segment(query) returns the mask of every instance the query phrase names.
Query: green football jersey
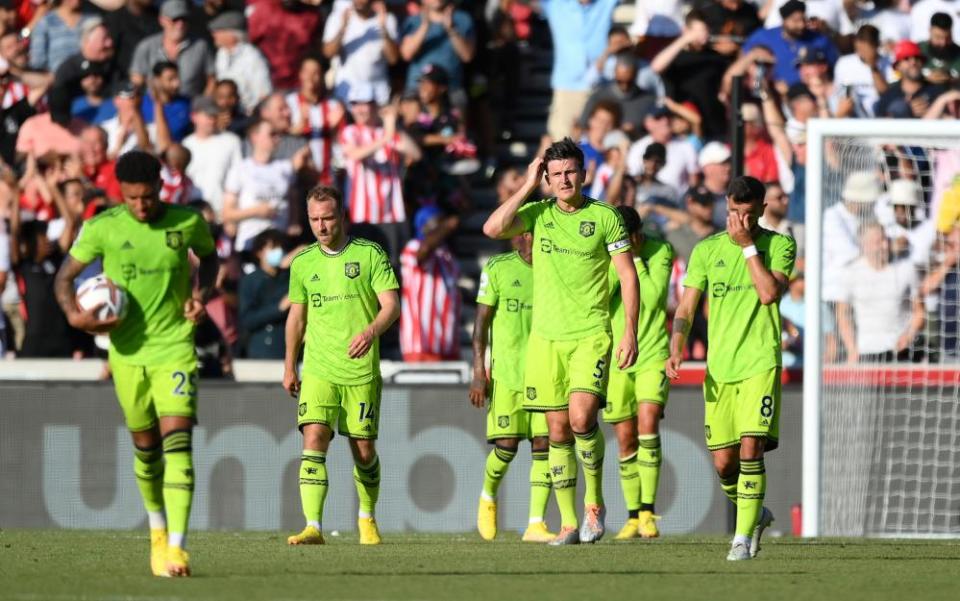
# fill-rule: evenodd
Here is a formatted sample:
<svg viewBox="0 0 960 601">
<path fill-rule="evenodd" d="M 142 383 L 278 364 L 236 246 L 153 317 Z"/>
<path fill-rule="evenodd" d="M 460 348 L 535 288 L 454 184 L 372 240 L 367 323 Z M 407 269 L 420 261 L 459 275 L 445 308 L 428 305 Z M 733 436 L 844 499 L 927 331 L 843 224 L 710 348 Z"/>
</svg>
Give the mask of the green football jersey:
<svg viewBox="0 0 960 601">
<path fill-rule="evenodd" d="M 158 366 L 195 360 L 194 332 L 195 325 L 184 317 L 184 304 L 192 293 L 192 271 L 187 249 L 204 258 L 216 249 L 207 224 L 196 211 L 183 206 L 165 205 L 163 214 L 154 222 L 140 222 L 131 215 L 124 204 L 112 208 L 85 222 L 70 252 L 72 258 L 87 264 L 101 256 L 105 275 L 126 291 L 128 302 L 127 315 L 110 334 L 110 357 L 132 364 Z"/>
<path fill-rule="evenodd" d="M 526 231 L 533 232 L 534 298 L 532 330 L 545 340 L 572 340 L 609 330 L 609 294 L 607 274 L 612 254 L 630 253 L 630 244 L 619 212 L 610 205 L 585 197 L 585 203 L 576 211 L 564 212 L 553 198 L 524 205 L 518 213 Z"/>
<path fill-rule="evenodd" d="M 713 235 L 700 242 L 693 248 L 683 285 L 703 291 L 708 295 L 708 350 L 707 367 L 713 379 L 719 382 L 737 382 L 781 365 L 781 320 L 778 303 L 762 306 L 750 276 L 742 250 L 724 231 Z M 788 275 L 792 272 L 796 254 L 796 243 L 792 237 L 763 229 L 753 240 L 759 256 L 768 270 Z"/>
<path fill-rule="evenodd" d="M 637 326 L 638 356 L 636 363 L 625 371 L 641 371 L 656 366 L 662 367 L 664 362 L 669 355 L 669 337 L 666 327 L 666 307 L 674 256 L 673 246 L 661 239 L 647 236 L 634 260 L 639 280 L 640 309 Z M 625 324 L 625 314 L 621 296 L 619 292 L 619 279 L 612 264 L 608 272 L 611 292 L 611 324 L 615 345 L 619 343 Z"/>
<path fill-rule="evenodd" d="M 495 308 L 491 326 L 491 365 L 492 377 L 498 384 L 515 391 L 524 391 L 524 366 L 527 340 L 530 331 L 533 305 L 533 268 L 516 251 L 495 256 L 489 260 L 482 270 L 478 292 L 477 302 Z"/>
<path fill-rule="evenodd" d="M 378 293 L 399 288 L 398 281 L 386 253 L 379 245 L 361 238 L 351 238 L 339 252 L 329 255 L 316 243 L 299 253 L 292 261 L 288 296 L 291 303 L 306 304 L 307 324 L 305 336 L 305 351 L 302 371 L 336 384 L 355 385 L 367 383 L 380 376 L 379 338 L 374 341 L 368 354 L 353 360 L 348 355 L 349 344 L 354 337 L 368 327 L 379 311 Z"/>
</svg>

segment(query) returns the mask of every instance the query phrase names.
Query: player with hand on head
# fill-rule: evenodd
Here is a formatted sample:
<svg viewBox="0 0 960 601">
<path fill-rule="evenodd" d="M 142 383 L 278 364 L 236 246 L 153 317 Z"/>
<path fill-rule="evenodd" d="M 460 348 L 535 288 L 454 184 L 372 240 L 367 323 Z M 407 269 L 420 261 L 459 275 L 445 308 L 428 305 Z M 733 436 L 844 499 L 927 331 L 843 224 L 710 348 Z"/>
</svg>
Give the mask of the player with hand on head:
<svg viewBox="0 0 960 601">
<path fill-rule="evenodd" d="M 543 412 L 528 412 L 523 407 L 524 361 L 533 307 L 532 236 L 528 232 L 512 237 L 513 251 L 495 256 L 489 260 L 482 270 L 477 300 L 477 311 L 473 334 L 474 367 L 472 384 L 469 393 L 471 403 L 478 408 L 483 408 L 485 399 L 490 398 L 487 416 L 487 440 L 496 446 L 487 457 L 483 487 L 479 503 L 477 525 L 483 539 L 492 540 L 497 534 L 497 492 L 522 439 L 531 440 L 530 501 L 528 526 L 523 536 L 524 542 L 548 542 L 557 536 L 548 530 L 544 520 L 551 487 L 548 459 L 548 431 Z M 491 379 L 487 377 L 486 351 L 492 337 Z"/>
<path fill-rule="evenodd" d="M 629 514 L 628 519 L 616 538 L 620 540 L 638 537 L 652 538 L 660 536 L 654 513 L 662 456 L 659 428 L 669 392 L 669 382 L 664 370 L 664 361 L 669 355 L 669 339 L 666 327 L 666 303 L 674 256 L 673 247 L 664 240 L 643 234 L 642 221 L 634 207 L 619 206 L 630 241 L 639 282 L 640 306 L 637 331 L 638 359 L 636 364 L 625 370 L 614 367 L 610 373 L 603 419 L 612 425 L 618 441 L 621 487 Z M 614 333 L 623 332 L 624 306 L 619 291 L 619 282 L 615 270 L 611 267 L 609 274 L 611 294 L 611 326 Z"/>
<path fill-rule="evenodd" d="M 335 428 L 348 439 L 354 462 L 354 476 L 359 502 L 358 525 L 360 544 L 380 544 L 381 539 L 374 515 L 380 484 L 380 463 L 375 446 L 380 415 L 381 387 L 379 338 L 401 315 L 397 279 L 386 253 L 379 245 L 364 239 L 347 236 L 343 200 L 337 189 L 318 184 L 306 196 L 308 223 L 317 241 L 296 255 L 291 264 L 288 298 L 291 304 L 286 324 L 286 349 L 283 386 L 291 396 L 298 399 L 298 425 L 303 437 L 299 485 L 306 526 L 299 534 L 288 537 L 288 545 L 323 544 L 322 515 L 328 488 L 326 457 Z M 305 341 L 302 379 L 296 367 Z"/>
<path fill-rule="evenodd" d="M 764 210 L 765 186 L 757 179 L 744 176 L 736 178 L 730 183 L 727 194 L 727 229 L 699 242 L 693 249 L 684 283 L 685 289 L 674 318 L 670 356 L 665 365 L 666 375 L 671 378 L 678 377 L 687 336 L 701 296 L 706 291 L 709 295 L 707 374 L 704 384 L 706 443 L 712 454 L 723 491 L 737 507 L 736 530 L 728 560 L 749 560 L 757 554 L 762 533 L 773 521 L 773 515 L 763 504 L 766 485 L 764 454 L 778 446 L 781 387 L 781 323 L 779 301 L 785 290 L 795 262 L 796 242 L 789 236 L 766 230 L 757 224 Z"/>
<path fill-rule="evenodd" d="M 552 482 L 562 518 L 562 529 L 550 544 L 559 545 L 597 542 L 604 534 L 605 509 L 601 486 L 605 442 L 596 418 L 606 395 L 612 340 L 610 328 L 608 270 L 612 261 L 619 279 L 624 307 L 624 329 L 614 357 L 621 370 L 634 364 L 637 357 L 638 280 L 622 218 L 614 207 L 582 195 L 585 170 L 583 151 L 567 137 L 549 147 L 542 158 L 538 157 L 529 164 L 526 179 L 518 191 L 492 213 L 484 225 L 484 234 L 495 239 L 507 239 L 524 232 L 533 233 L 534 307 L 525 363 L 524 409 L 546 413 L 550 445 L 548 455 Z M 578 457 L 585 473 L 584 522 L 580 529 L 575 500 Z M 555 196 L 523 206 L 529 196 L 537 190 L 544 176 Z"/>
<path fill-rule="evenodd" d="M 214 286 L 218 265 L 214 242 L 202 215 L 189 208 L 160 202 L 161 164 L 152 154 L 133 150 L 119 157 L 115 167 L 123 202 L 87 221 L 56 277 L 54 292 L 71 326 L 91 333 L 110 333 L 109 361 L 117 397 L 134 443 L 134 468 L 151 529 L 151 569 L 156 576 L 190 576 L 189 557 L 184 548 L 193 494 L 192 430 L 196 417 L 198 371 L 194 337 L 197 322 L 204 317 L 204 306 Z M 98 318 L 99 306 L 81 312 L 77 306 L 73 280 L 96 258 L 102 258 L 105 275 L 127 292 L 129 308 L 124 320 Z M 192 286 L 191 252 L 199 259 L 198 288 Z"/>
</svg>

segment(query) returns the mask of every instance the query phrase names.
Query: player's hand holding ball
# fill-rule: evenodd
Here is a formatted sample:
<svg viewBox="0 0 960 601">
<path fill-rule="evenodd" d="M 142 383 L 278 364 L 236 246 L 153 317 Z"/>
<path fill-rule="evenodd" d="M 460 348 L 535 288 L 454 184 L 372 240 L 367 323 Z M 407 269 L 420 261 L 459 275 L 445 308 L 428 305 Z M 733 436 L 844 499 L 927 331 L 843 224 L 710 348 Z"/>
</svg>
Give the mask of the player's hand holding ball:
<svg viewBox="0 0 960 601">
<path fill-rule="evenodd" d="M 77 291 L 76 296 L 77 311 L 68 315 L 68 321 L 73 328 L 95 334 L 101 334 L 109 332 L 117 326 L 126 314 L 128 306 L 126 293 L 106 276 L 102 274 L 85 281 Z"/>
</svg>

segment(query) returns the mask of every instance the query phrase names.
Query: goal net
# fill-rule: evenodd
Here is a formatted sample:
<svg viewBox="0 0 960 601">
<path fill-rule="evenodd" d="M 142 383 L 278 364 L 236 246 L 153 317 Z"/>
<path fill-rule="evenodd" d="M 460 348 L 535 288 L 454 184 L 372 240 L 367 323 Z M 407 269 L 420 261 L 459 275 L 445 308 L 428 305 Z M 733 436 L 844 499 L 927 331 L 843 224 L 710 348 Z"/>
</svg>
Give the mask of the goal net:
<svg viewBox="0 0 960 601">
<path fill-rule="evenodd" d="M 806 284 L 804 359 L 804 455 L 803 532 L 805 536 L 960 537 L 960 318 L 960 266 L 960 226 L 955 217 L 960 196 L 960 126 L 959 122 L 900 120 L 813 120 L 808 126 L 805 276 Z"/>
</svg>

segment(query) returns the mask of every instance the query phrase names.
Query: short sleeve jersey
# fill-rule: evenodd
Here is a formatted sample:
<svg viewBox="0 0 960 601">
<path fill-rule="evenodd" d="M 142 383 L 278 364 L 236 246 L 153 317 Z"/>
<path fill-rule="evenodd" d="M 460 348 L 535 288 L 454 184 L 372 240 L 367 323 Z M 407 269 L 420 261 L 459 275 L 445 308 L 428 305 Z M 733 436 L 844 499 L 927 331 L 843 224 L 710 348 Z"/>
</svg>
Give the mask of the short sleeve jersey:
<svg viewBox="0 0 960 601">
<path fill-rule="evenodd" d="M 215 251 L 215 247 L 208 226 L 197 212 L 186 207 L 165 204 L 163 214 L 153 222 L 142 222 L 133 217 L 124 204 L 107 210 L 85 223 L 70 252 L 72 258 L 87 264 L 101 256 L 105 275 L 127 292 L 128 314 L 110 334 L 110 354 L 112 358 L 136 365 L 166 365 L 195 360 L 194 334 L 195 325 L 183 316 L 184 305 L 192 291 L 192 270 L 188 255 L 189 249 L 202 258 Z"/>
<path fill-rule="evenodd" d="M 524 205 L 518 213 L 525 230 L 533 233 L 534 299 L 532 331 L 546 340 L 571 340 L 609 330 L 609 296 L 607 273 L 612 255 L 631 251 L 620 213 L 610 205 L 585 197 L 583 205 L 575 211 L 565 212 L 558 207 L 555 198 Z"/>
<path fill-rule="evenodd" d="M 707 293 L 709 306 L 708 331 L 709 346 L 707 364 L 710 375 L 718 382 L 736 382 L 782 365 L 781 348 L 781 320 L 778 303 L 762 304 L 751 279 L 741 247 L 732 241 L 725 231 L 713 235 L 698 243 L 693 249 L 683 284 Z M 792 237 L 763 229 L 759 235 L 754 236 L 754 244 L 765 267 L 770 271 L 788 275 L 793 271 L 796 254 L 796 243 Z"/>
<path fill-rule="evenodd" d="M 354 385 L 369 383 L 380 376 L 379 339 L 375 340 L 369 352 L 361 358 L 351 359 L 348 355 L 349 342 L 373 321 L 379 310 L 377 294 L 400 287 L 386 252 L 379 245 L 361 238 L 351 238 L 339 252 L 329 255 L 316 243 L 299 253 L 292 262 L 288 297 L 291 303 L 306 305 L 307 319 L 303 372 L 337 384 Z"/>
<path fill-rule="evenodd" d="M 653 367 L 662 367 L 664 362 L 669 355 L 669 337 L 666 327 L 666 307 L 670 279 L 673 267 L 674 251 L 669 243 L 661 239 L 647 236 L 634 260 L 638 275 L 640 296 L 640 309 L 637 328 L 638 356 L 636 363 L 625 371 L 631 372 L 644 371 Z M 625 324 L 625 313 L 619 289 L 619 279 L 612 264 L 609 273 L 611 296 L 610 308 L 612 333 L 616 342 L 620 340 Z"/>
<path fill-rule="evenodd" d="M 533 268 L 516 251 L 491 257 L 481 272 L 477 303 L 493 307 L 494 311 L 491 328 L 491 365 L 492 377 L 498 384 L 515 391 L 523 391 L 524 363 L 528 336 L 530 332 L 533 306 Z"/>
</svg>

